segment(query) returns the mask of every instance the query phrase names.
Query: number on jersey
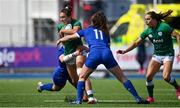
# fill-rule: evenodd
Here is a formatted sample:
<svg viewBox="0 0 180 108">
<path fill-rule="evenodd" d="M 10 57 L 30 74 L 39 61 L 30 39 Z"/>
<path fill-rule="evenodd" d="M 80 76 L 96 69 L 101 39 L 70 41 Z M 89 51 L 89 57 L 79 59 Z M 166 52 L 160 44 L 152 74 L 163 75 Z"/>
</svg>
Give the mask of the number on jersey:
<svg viewBox="0 0 180 108">
<path fill-rule="evenodd" d="M 103 39 L 103 35 L 101 30 L 94 29 L 96 39 L 104 40 Z"/>
</svg>

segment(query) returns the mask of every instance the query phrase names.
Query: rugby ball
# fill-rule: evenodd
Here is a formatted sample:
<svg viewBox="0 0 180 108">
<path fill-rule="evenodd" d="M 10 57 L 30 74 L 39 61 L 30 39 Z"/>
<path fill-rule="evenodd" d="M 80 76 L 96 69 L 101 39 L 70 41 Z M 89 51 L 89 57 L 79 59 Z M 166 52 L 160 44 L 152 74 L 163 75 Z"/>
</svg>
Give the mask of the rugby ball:
<svg viewBox="0 0 180 108">
<path fill-rule="evenodd" d="M 71 24 L 67 24 L 65 27 L 65 29 L 72 29 L 72 25 Z"/>
</svg>

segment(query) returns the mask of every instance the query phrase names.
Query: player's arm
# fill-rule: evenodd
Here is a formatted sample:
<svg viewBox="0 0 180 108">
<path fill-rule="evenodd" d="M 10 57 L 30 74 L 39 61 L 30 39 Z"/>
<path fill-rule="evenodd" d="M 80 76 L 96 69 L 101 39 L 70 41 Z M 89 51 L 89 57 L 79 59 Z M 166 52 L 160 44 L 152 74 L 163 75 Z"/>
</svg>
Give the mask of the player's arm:
<svg viewBox="0 0 180 108">
<path fill-rule="evenodd" d="M 61 38 L 65 35 L 62 33 L 61 32 L 62 28 L 63 28 L 62 24 L 60 24 L 57 26 L 57 30 L 60 38 Z"/>
<path fill-rule="evenodd" d="M 73 29 L 63 29 L 59 32 L 61 32 L 61 34 L 65 34 L 70 35 L 75 33 L 80 30 L 80 26 L 74 26 Z"/>
<path fill-rule="evenodd" d="M 59 34 L 60 39 L 61 38 L 65 36 L 64 35 L 61 31 L 60 29 Z"/>
<path fill-rule="evenodd" d="M 180 58 L 180 35 L 176 30 L 173 30 L 172 34 L 171 32 L 171 36 L 175 37 L 177 40 L 177 42 L 179 46 L 179 51 L 178 55 Z"/>
<path fill-rule="evenodd" d="M 68 35 L 59 39 L 58 40 L 56 43 L 58 45 L 61 43 L 66 42 L 66 41 L 75 39 L 80 38 L 75 34 L 77 33 L 70 35 Z"/>
<path fill-rule="evenodd" d="M 73 58 L 79 55 L 80 55 L 81 52 L 78 50 L 74 52 L 65 56 L 66 55 L 62 54 L 59 56 L 59 60 L 62 62 L 67 62 Z"/>
<path fill-rule="evenodd" d="M 123 50 L 119 50 L 115 53 L 120 54 L 124 54 L 132 50 L 142 43 L 144 40 L 142 38 L 138 38 L 135 42 L 132 42 L 134 43 L 130 45 L 127 49 Z"/>
</svg>

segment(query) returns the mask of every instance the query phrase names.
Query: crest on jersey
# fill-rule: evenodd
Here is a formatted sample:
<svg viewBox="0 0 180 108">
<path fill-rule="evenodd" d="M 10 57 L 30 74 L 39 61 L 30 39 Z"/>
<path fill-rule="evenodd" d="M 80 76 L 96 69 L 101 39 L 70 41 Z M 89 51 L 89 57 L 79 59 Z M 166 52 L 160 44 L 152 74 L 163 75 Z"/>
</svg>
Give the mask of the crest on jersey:
<svg viewBox="0 0 180 108">
<path fill-rule="evenodd" d="M 162 32 L 161 31 L 157 33 L 159 34 L 157 35 L 162 36 Z"/>
<path fill-rule="evenodd" d="M 154 36 L 151 34 L 149 34 L 148 37 L 151 38 Z"/>
</svg>

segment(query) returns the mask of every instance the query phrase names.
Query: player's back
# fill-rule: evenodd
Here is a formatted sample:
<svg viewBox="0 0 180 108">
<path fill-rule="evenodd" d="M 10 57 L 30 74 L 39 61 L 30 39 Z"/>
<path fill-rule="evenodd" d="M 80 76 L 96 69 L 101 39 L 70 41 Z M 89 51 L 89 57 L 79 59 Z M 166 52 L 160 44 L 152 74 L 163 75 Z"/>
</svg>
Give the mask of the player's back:
<svg viewBox="0 0 180 108">
<path fill-rule="evenodd" d="M 90 26 L 90 27 L 84 30 L 80 30 L 78 33 L 78 34 L 80 37 L 84 37 L 89 46 L 90 49 L 99 48 L 109 48 L 110 40 L 109 36 L 107 36 L 104 32 L 100 30 L 95 28 L 95 27 Z"/>
</svg>

